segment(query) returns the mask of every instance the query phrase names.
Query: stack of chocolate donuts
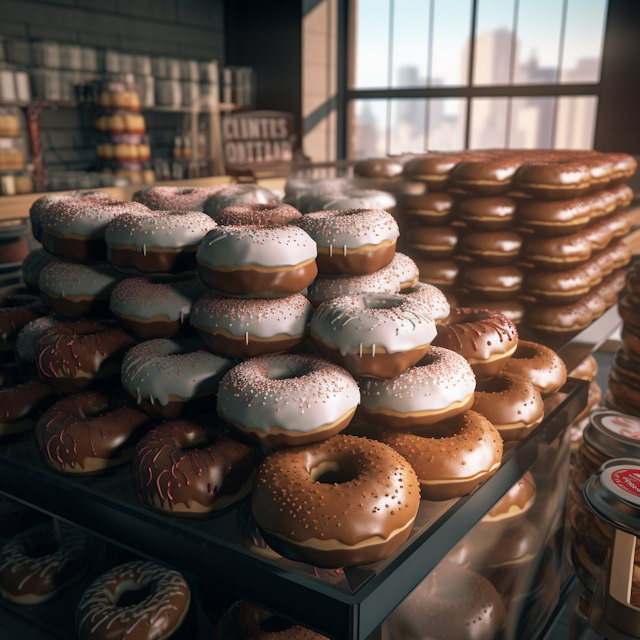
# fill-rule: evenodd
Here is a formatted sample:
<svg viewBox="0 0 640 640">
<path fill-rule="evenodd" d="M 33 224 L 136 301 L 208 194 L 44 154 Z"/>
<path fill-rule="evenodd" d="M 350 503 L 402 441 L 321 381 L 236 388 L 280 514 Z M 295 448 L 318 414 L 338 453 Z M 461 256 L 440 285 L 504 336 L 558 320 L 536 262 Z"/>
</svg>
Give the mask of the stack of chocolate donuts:
<svg viewBox="0 0 640 640">
<path fill-rule="evenodd" d="M 623 321 L 622 338 L 622 346 L 615 355 L 609 376 L 608 389 L 605 400 L 606 406 L 624 413 L 640 417 L 640 262 L 636 262 L 627 276 L 626 283 L 626 295 L 620 300 L 618 308 Z"/>
<path fill-rule="evenodd" d="M 404 166 L 404 177 L 425 182 L 427 192 L 420 195 L 402 195 L 398 204 L 406 230 L 405 251 L 418 262 L 422 280 L 464 296 L 465 303 L 502 312 L 516 323 L 524 322 L 531 330 L 544 335 L 567 335 L 581 330 L 613 304 L 624 283 L 625 267 L 632 256 L 627 246 L 617 241 L 630 230 L 629 221 L 621 211 L 631 201 L 632 191 L 622 183 L 635 173 L 636 161 L 629 155 L 584 151 L 489 150 L 454 153 L 433 153 L 410 160 Z"/>
</svg>

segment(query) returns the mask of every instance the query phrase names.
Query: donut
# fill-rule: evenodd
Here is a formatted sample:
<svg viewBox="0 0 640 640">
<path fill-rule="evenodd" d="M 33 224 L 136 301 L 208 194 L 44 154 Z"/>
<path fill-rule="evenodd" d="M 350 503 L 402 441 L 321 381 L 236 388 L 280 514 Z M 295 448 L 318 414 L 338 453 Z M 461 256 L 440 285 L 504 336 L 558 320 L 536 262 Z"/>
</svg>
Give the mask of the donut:
<svg viewBox="0 0 640 640">
<path fill-rule="evenodd" d="M 640 330 L 640 298 L 635 296 L 627 295 L 621 298 L 618 304 L 618 310 L 621 317 L 626 324 Z"/>
<path fill-rule="evenodd" d="M 640 415 L 640 386 L 633 385 L 624 380 L 613 369 L 610 373 L 608 382 L 609 390 L 615 401 L 621 406 L 630 408 L 633 415 Z"/>
<path fill-rule="evenodd" d="M 151 186 L 142 188 L 133 195 L 133 200 L 144 205 L 149 209 L 156 211 L 194 211 L 203 212 L 205 200 L 228 187 L 226 185 L 218 185 L 209 187 L 193 187 Z"/>
<path fill-rule="evenodd" d="M 618 208 L 627 206 L 633 198 L 633 191 L 626 185 L 621 185 L 615 188 L 577 198 L 547 202 L 535 199 L 518 199 L 516 216 L 519 224 L 548 236 L 565 236 L 575 234 L 612 213 Z"/>
<path fill-rule="evenodd" d="M 453 321 L 437 325 L 437 335 L 433 342 L 434 346 L 443 347 L 454 351 L 464 357 L 471 366 L 477 379 L 481 380 L 492 377 L 501 371 L 509 359 L 516 351 L 518 343 L 518 333 L 516 328 L 510 320 L 502 315 L 483 310 L 463 308 L 457 308 L 453 313 Z"/>
<path fill-rule="evenodd" d="M 475 232 L 465 235 L 462 241 L 462 248 L 465 253 L 483 262 L 493 265 L 502 265 L 512 262 L 518 258 L 523 242 L 521 234 L 509 231 L 485 231 L 481 232 Z"/>
<path fill-rule="evenodd" d="M 87 391 L 71 395 L 57 402 L 44 413 L 36 425 L 35 434 L 42 461 L 48 467 L 61 473 L 77 476 L 95 475 L 113 467 L 130 462 L 136 442 L 150 426 L 148 415 L 124 405 L 118 399 L 99 392 Z"/>
<path fill-rule="evenodd" d="M 233 205 L 221 210 L 213 217 L 216 223 L 220 225 L 287 225 L 300 218 L 302 214 L 294 207 L 287 204 L 276 203 L 272 204 L 249 204 Z"/>
<path fill-rule="evenodd" d="M 628 274 L 627 279 L 627 283 L 628 293 L 635 296 L 640 296 L 640 262 L 634 262 L 631 269 Z"/>
<path fill-rule="evenodd" d="M 45 266 L 41 272 L 39 282 L 40 293 L 43 303 L 53 312 L 68 318 L 102 317 L 108 313 L 110 297 L 113 290 L 122 277 L 107 264 L 80 264 L 62 261 L 56 259 Z"/>
<path fill-rule="evenodd" d="M 77 201 L 81 202 L 87 200 L 105 202 L 117 202 L 116 198 L 108 193 L 96 190 L 79 190 L 45 195 L 36 200 L 31 206 L 29 214 L 31 222 L 32 233 L 34 237 L 38 242 L 42 242 L 42 237 L 43 231 L 41 221 L 42 215 L 49 209 L 55 205 L 62 203 L 73 201 Z"/>
<path fill-rule="evenodd" d="M 274 355 L 251 359 L 239 364 L 226 373 L 221 382 L 218 392 L 218 415 L 248 437 L 270 447 L 284 447 L 307 444 L 327 439 L 343 430 L 350 422 L 360 401 L 360 392 L 354 379 L 342 368 L 315 356 L 301 355 Z"/>
<path fill-rule="evenodd" d="M 141 439 L 136 448 L 132 463 L 133 485 L 138 499 L 157 510 L 179 517 L 204 518 L 244 498 L 251 490 L 255 470 L 259 461 L 253 448 L 231 437 L 227 430 L 217 425 L 209 418 L 191 418 L 164 423 L 151 430 Z"/>
<path fill-rule="evenodd" d="M 350 187 L 351 183 L 348 178 L 316 179 L 293 178 L 288 180 L 285 186 L 285 202 L 293 206 L 303 213 L 308 213 L 310 203 L 317 197 L 329 192 L 338 194 L 343 192 Z"/>
<path fill-rule="evenodd" d="M 556 237 L 536 237 L 525 242 L 523 248 L 523 258 L 538 267 L 550 271 L 561 271 L 584 264 L 591 258 L 594 250 L 601 250 L 607 247 L 613 238 L 626 236 L 631 227 L 630 219 L 622 212 L 571 235 Z"/>
<path fill-rule="evenodd" d="M 20 364 L 31 365 L 35 364 L 35 347 L 37 340 L 42 333 L 48 329 L 61 323 L 61 321 L 49 316 L 44 316 L 31 321 L 20 330 L 16 339 L 15 346 L 15 353 L 16 359 Z"/>
<path fill-rule="evenodd" d="M 515 374 L 521 376 L 530 382 L 541 394 L 543 398 L 547 397 L 560 390 L 566 381 L 567 375 L 566 366 L 560 357 L 552 350 L 547 347 L 534 342 L 519 340 L 515 353 L 503 368 L 503 372 Z"/>
<path fill-rule="evenodd" d="M 528 381 L 519 375 L 502 371 L 490 379 L 478 381 L 475 393 L 474 410 L 489 420 L 505 441 L 521 440 L 529 434 L 535 427 L 541 423 L 544 416 L 544 406 L 540 392 Z"/>
<path fill-rule="evenodd" d="M 617 378 L 632 386 L 640 388 L 640 361 L 636 360 L 628 355 L 622 347 L 614 355 L 611 371 L 616 373 Z"/>
<path fill-rule="evenodd" d="M 436 334 L 435 323 L 426 313 L 425 307 L 408 296 L 380 294 L 345 296 L 323 303 L 315 312 L 311 320 L 311 336 L 319 351 L 326 357 L 342 366 L 354 375 L 385 379 L 396 377 L 420 360 L 427 352 Z"/>
<path fill-rule="evenodd" d="M 588 391 L 587 406 L 575 417 L 574 422 L 580 422 L 589 417 L 592 412 L 602 401 L 602 390 L 596 381 L 591 381 L 589 384 Z"/>
<path fill-rule="evenodd" d="M 516 209 L 516 203 L 512 198 L 496 197 L 463 197 L 457 199 L 454 210 L 457 217 L 471 227 L 483 231 L 492 232 L 505 230 L 511 227 L 515 217 Z"/>
<path fill-rule="evenodd" d="M 189 629 L 192 625 L 193 614 L 189 615 L 191 608 L 191 594 L 188 583 L 180 573 L 145 560 L 140 560 L 121 565 L 103 574 L 86 589 L 78 605 L 76 613 L 76 627 L 79 640 L 102 640 L 106 638 L 142 638 L 165 639 L 171 637 L 179 638 L 182 632 L 187 632 L 183 637 L 190 637 Z M 128 592 L 142 592 L 144 599 L 133 604 L 124 603 Z"/>
<path fill-rule="evenodd" d="M 420 491 L 416 474 L 402 457 L 382 443 L 352 436 L 337 435 L 321 443 L 271 452 L 259 467 L 252 494 L 252 512 L 269 546 L 286 558 L 304 562 L 319 567 L 345 567 L 371 563 L 391 556 L 408 538 L 419 507 Z"/>
<path fill-rule="evenodd" d="M 32 430 L 41 414 L 59 398 L 59 393 L 51 386 L 42 382 L 35 377 L 15 385 L 0 389 L 0 439 L 9 436 L 15 436 Z"/>
<path fill-rule="evenodd" d="M 405 160 L 403 156 L 393 156 L 382 158 L 373 158 L 358 160 L 353 167 L 353 173 L 354 177 L 374 178 L 381 182 L 394 182 L 400 180 L 402 176 L 402 172 Z"/>
<path fill-rule="evenodd" d="M 510 526 L 519 520 L 527 513 L 534 503 L 536 498 L 537 490 L 536 484 L 530 472 L 527 472 L 522 478 L 511 487 L 508 491 L 481 520 L 483 525 L 491 525 Z"/>
<path fill-rule="evenodd" d="M 492 640 L 498 636 L 505 623 L 507 614 L 500 597 L 491 583 L 484 577 L 468 569 L 456 566 L 445 562 L 435 568 L 395 610 L 387 621 L 395 640 L 426 640 L 427 637 L 433 640 Z"/>
<path fill-rule="evenodd" d="M 41 217 L 43 249 L 61 259 L 73 262 L 104 262 L 107 258 L 107 248 L 105 244 L 105 235 L 109 223 L 126 214 L 133 216 L 150 212 L 143 204 L 132 202 L 124 202 L 108 199 L 95 199 L 89 197 L 81 199 L 62 200 L 54 204 L 43 212 Z"/>
<path fill-rule="evenodd" d="M 375 438 L 389 446 L 405 458 L 417 474 L 423 500 L 442 501 L 467 494 L 480 484 L 495 474 L 501 464 L 503 445 L 500 435 L 488 420 L 474 410 L 468 410 L 464 412 L 437 423 L 419 433 L 402 433 L 395 429 L 380 429 L 375 432 Z"/>
<path fill-rule="evenodd" d="M 66 322 L 50 328 L 40 335 L 35 345 L 35 360 L 40 378 L 46 383 L 67 394 L 96 388 L 113 382 L 120 377 L 120 364 L 126 351 L 136 343 L 134 339 L 110 321 L 83 320 L 74 322 Z"/>
<path fill-rule="evenodd" d="M 274 640 L 328 640 L 326 637 L 295 624 L 246 602 L 238 601 L 233 604 L 221 617 L 216 627 L 214 640 Z"/>
<path fill-rule="evenodd" d="M 52 521 L 30 528 L 11 539 L 0 551 L 0 594 L 7 600 L 16 604 L 30 606 L 38 606 L 61 594 L 82 579 L 88 572 L 91 566 L 92 546 L 89 536 L 77 529 L 62 522 L 57 522 L 57 532 Z"/>
<path fill-rule="evenodd" d="M 394 273 L 399 277 L 400 283 L 400 288 L 402 291 L 414 287 L 418 284 L 420 273 L 417 264 L 410 257 L 399 252 L 396 252 L 391 262 L 388 266 L 380 270 Z"/>
<path fill-rule="evenodd" d="M 449 259 L 439 260 L 425 260 L 416 257 L 415 260 L 420 273 L 419 280 L 423 282 L 434 285 L 443 290 L 448 291 L 456 285 L 461 271 L 460 264 L 458 261 Z"/>
<path fill-rule="evenodd" d="M 142 340 L 169 337 L 178 334 L 185 325 L 188 327 L 193 304 L 209 290 L 198 278 L 172 282 L 158 282 L 146 277 L 131 277 L 120 281 L 112 291 L 109 306 L 110 311 L 124 328 Z"/>
<path fill-rule="evenodd" d="M 319 273 L 329 275 L 361 275 L 374 272 L 389 264 L 394 257 L 399 230 L 397 222 L 388 212 L 378 209 L 349 209 L 345 210 L 321 211 L 308 214 L 296 221 L 297 225 L 309 234 L 317 244 L 317 260 Z"/>
<path fill-rule="evenodd" d="M 39 278 L 42 270 L 47 264 L 56 259 L 43 249 L 39 249 L 30 252 L 23 262 L 21 267 L 23 280 L 31 293 L 39 294 Z"/>
<path fill-rule="evenodd" d="M 438 192 L 431 192 L 418 195 L 405 194 L 401 195 L 398 201 L 398 205 L 409 224 L 420 226 L 425 225 L 436 226 L 441 225 L 450 221 L 452 217 L 454 202 L 454 197 L 448 193 Z"/>
<path fill-rule="evenodd" d="M 467 302 L 469 307 L 486 310 L 498 314 L 503 315 L 509 319 L 514 325 L 518 325 L 523 322 L 525 313 L 525 305 L 521 301 L 516 299 L 508 300 L 483 300 L 465 297 L 465 302 Z M 451 305 L 454 309 L 456 305 Z"/>
<path fill-rule="evenodd" d="M 280 201 L 275 193 L 264 187 L 254 184 L 233 184 L 231 185 L 226 185 L 221 189 L 210 195 L 205 202 L 203 208 L 204 212 L 213 217 L 214 217 L 222 210 L 229 206 L 247 204 L 276 204 Z"/>
<path fill-rule="evenodd" d="M 405 239 L 406 245 L 413 255 L 429 260 L 438 260 L 450 257 L 454 255 L 459 240 L 458 233 L 455 228 L 446 226 L 430 226 L 426 227 L 418 227 L 409 229 Z"/>
<path fill-rule="evenodd" d="M 490 265 L 472 264 L 465 268 L 462 275 L 462 285 L 475 295 L 492 300 L 505 300 L 520 292 L 523 284 L 524 274 L 520 268 L 510 265 Z M 531 292 L 527 288 L 527 293 Z"/>
<path fill-rule="evenodd" d="M 450 314 L 450 304 L 445 294 L 436 287 L 427 283 L 419 282 L 417 284 L 400 292 L 400 297 L 405 296 L 420 305 L 428 317 L 432 318 L 437 325 L 448 318 Z"/>
<path fill-rule="evenodd" d="M 238 299 L 221 297 L 210 291 L 194 304 L 191 317 L 191 325 L 196 328 L 201 339 L 208 348 L 227 357 L 248 358 L 286 351 L 307 340 L 313 308 L 307 299 L 299 293 L 282 298 L 268 299 Z"/>
<path fill-rule="evenodd" d="M 359 410 L 365 421 L 396 429 L 417 428 L 435 423 L 464 412 L 471 408 L 474 401 L 475 377 L 471 368 L 464 358 L 453 351 L 433 346 L 427 354 L 418 364 L 393 379 L 387 380 L 374 380 L 363 377 L 359 382 L 361 397 L 361 406 Z"/>
<path fill-rule="evenodd" d="M 203 343 L 197 338 L 152 339 L 139 344 L 129 350 L 122 363 L 122 384 L 126 392 L 135 399 L 138 407 L 153 419 L 163 420 L 177 418 L 188 412 L 213 411 L 212 403 L 219 383 L 223 375 L 232 365 L 231 361 L 205 351 Z"/>
<path fill-rule="evenodd" d="M 402 287 L 396 270 L 390 270 L 391 265 L 370 274 L 356 276 L 333 278 L 318 277 L 309 285 L 306 296 L 313 308 L 317 308 L 323 303 L 344 296 L 366 294 L 398 294 Z"/>
<path fill-rule="evenodd" d="M 15 349 L 15 342 L 19 333 L 25 325 L 37 318 L 44 316 L 47 312 L 39 297 L 27 294 L 21 295 L 0 296 L 0 354 L 4 352 L 8 354 Z"/>
<path fill-rule="evenodd" d="M 201 278 L 208 286 L 228 295 L 243 297 L 279 297 L 299 292 L 305 289 L 317 275 L 316 256 L 316 244 L 308 234 L 298 227 L 289 225 L 280 226 L 247 225 L 241 226 L 226 225 L 215 228 L 205 237 L 197 253 L 198 270 Z"/>
<path fill-rule="evenodd" d="M 193 211 L 166 211 L 162 212 L 134 213 L 122 216 L 111 223 L 106 230 L 107 256 L 113 267 L 122 272 L 137 275 L 157 274 L 182 275 L 195 273 L 197 267 L 195 258 L 199 245 L 208 232 L 216 227 L 216 223 L 204 213 Z"/>
</svg>

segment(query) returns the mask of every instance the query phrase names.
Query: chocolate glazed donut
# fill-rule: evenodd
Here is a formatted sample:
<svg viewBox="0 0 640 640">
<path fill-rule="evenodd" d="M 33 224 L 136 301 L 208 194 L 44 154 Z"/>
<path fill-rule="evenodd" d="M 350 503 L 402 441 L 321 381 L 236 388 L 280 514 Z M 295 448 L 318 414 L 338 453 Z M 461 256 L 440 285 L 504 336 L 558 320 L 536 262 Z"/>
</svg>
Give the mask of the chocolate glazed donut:
<svg viewBox="0 0 640 640">
<path fill-rule="evenodd" d="M 477 309 L 457 308 L 453 315 L 454 321 L 447 324 L 442 323 L 436 326 L 437 335 L 433 342 L 434 346 L 442 347 L 455 351 L 464 357 L 471 366 L 478 380 L 491 378 L 501 371 L 510 357 L 515 353 L 518 343 L 518 333 L 514 324 L 503 315 Z"/>
<path fill-rule="evenodd" d="M 41 457 L 45 465 L 61 473 L 76 475 L 95 475 L 107 469 L 127 462 L 131 459 L 136 441 L 151 424 L 146 414 L 126 406 L 122 406 L 122 402 L 98 392 L 84 392 L 68 396 L 58 402 L 43 414 L 36 427 L 36 438 Z"/>
<path fill-rule="evenodd" d="M 41 379 L 65 393 L 72 393 L 98 387 L 118 379 L 120 375 L 120 364 L 126 351 L 137 342 L 111 321 L 83 321 L 64 323 L 51 328 L 41 335 L 37 342 L 35 350 L 35 358 Z"/>
<path fill-rule="evenodd" d="M 0 390 L 0 439 L 6 436 L 12 436 L 29 431 L 35 427 L 38 418 L 44 410 L 50 406 L 60 395 L 57 390 L 36 378 L 34 378 L 26 382 Z"/>
<path fill-rule="evenodd" d="M 38 296 L 26 295 L 4 296 L 0 298 L 0 353 L 5 352 L 13 351 L 18 333 L 29 322 L 39 317 L 46 315 L 47 311 Z"/>
<path fill-rule="evenodd" d="M 85 592 L 76 610 L 76 627 L 80 640 L 100 640 L 115 638 L 126 640 L 163 640 L 169 638 L 192 638 L 194 631 L 192 627 L 193 617 L 188 615 L 191 608 L 191 594 L 188 584 L 181 574 L 151 562 L 135 561 L 120 566 L 102 575 Z M 121 599 L 127 591 L 141 592 L 147 596 L 139 604 L 129 605 L 121 604 Z"/>
<path fill-rule="evenodd" d="M 526 378 L 545 398 L 559 390 L 566 383 L 567 374 L 565 364 L 557 354 L 547 347 L 533 342 L 519 340 L 516 351 L 503 369 L 504 372 L 516 374 Z"/>
<path fill-rule="evenodd" d="M 257 450 L 231 437 L 229 433 L 211 420 L 203 417 L 180 420 L 165 423 L 152 430 L 141 440 L 136 449 L 132 466 L 134 488 L 138 499 L 163 512 L 174 516 L 198 518 L 203 518 L 243 498 L 250 492 L 257 463 Z"/>
</svg>

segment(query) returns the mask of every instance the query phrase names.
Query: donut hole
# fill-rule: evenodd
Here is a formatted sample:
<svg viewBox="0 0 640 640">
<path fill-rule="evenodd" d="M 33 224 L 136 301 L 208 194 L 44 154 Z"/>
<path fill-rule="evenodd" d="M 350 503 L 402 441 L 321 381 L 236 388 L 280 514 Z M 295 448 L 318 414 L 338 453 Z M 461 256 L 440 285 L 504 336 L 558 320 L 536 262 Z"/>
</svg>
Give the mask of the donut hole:
<svg viewBox="0 0 640 640">
<path fill-rule="evenodd" d="M 523 344 L 523 341 L 520 341 L 515 352 L 512 356 L 513 359 L 530 359 L 535 358 L 538 354 L 538 349 L 532 344 Z"/>
<path fill-rule="evenodd" d="M 278 381 L 299 378 L 306 375 L 311 372 L 311 368 L 308 364 L 302 363 L 298 363 L 291 361 L 285 361 L 281 362 L 275 362 L 271 363 L 266 377 L 270 380 Z"/>
<path fill-rule="evenodd" d="M 258 626 L 263 633 L 279 633 L 287 631 L 294 628 L 296 624 L 278 616 L 265 612 L 261 612 L 257 617 Z"/>
<path fill-rule="evenodd" d="M 57 541 L 54 537 L 49 537 L 47 538 L 33 539 L 25 541 L 24 552 L 27 557 L 34 559 L 41 558 L 55 554 L 59 549 L 59 545 Z"/>
<path fill-rule="evenodd" d="M 503 393 L 509 391 L 512 387 L 509 377 L 499 375 L 493 378 L 485 380 L 477 380 L 476 387 L 476 392 L 489 393 Z"/>
<path fill-rule="evenodd" d="M 357 478 L 360 473 L 359 468 L 349 459 L 341 461 L 334 460 L 328 461 L 324 461 L 313 467 L 310 471 L 311 478 L 316 482 L 323 484 L 341 484 L 353 481 Z"/>
<path fill-rule="evenodd" d="M 364 296 L 362 299 L 363 305 L 365 309 L 373 310 L 384 309 L 392 309 L 401 305 L 403 301 L 401 298 L 394 296 L 378 296 L 374 297 L 370 296 Z"/>
<path fill-rule="evenodd" d="M 119 595 L 115 603 L 118 607 L 125 608 L 137 606 L 143 602 L 152 595 L 152 585 L 150 582 L 146 584 L 140 585 L 134 582 L 126 582 L 121 585 Z"/>
</svg>

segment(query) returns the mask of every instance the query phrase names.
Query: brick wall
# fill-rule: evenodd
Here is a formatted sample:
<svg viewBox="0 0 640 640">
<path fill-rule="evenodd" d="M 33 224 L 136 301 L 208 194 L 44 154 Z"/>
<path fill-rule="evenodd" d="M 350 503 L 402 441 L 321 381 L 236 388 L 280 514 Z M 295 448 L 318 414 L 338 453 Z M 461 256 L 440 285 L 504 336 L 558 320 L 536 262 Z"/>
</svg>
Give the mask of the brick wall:
<svg viewBox="0 0 640 640">
<path fill-rule="evenodd" d="M 45 39 L 119 50 L 125 52 L 205 60 L 216 59 L 224 65 L 224 0 L 0 0 L 0 35 L 34 40 Z M 89 113 L 74 109 L 45 110 L 42 119 L 43 143 L 45 151 L 45 167 L 50 170 L 91 168 L 95 160 L 92 119 Z M 167 157 L 170 152 L 173 136 L 182 123 L 182 114 L 150 113 L 145 114 L 155 156 Z"/>
</svg>

